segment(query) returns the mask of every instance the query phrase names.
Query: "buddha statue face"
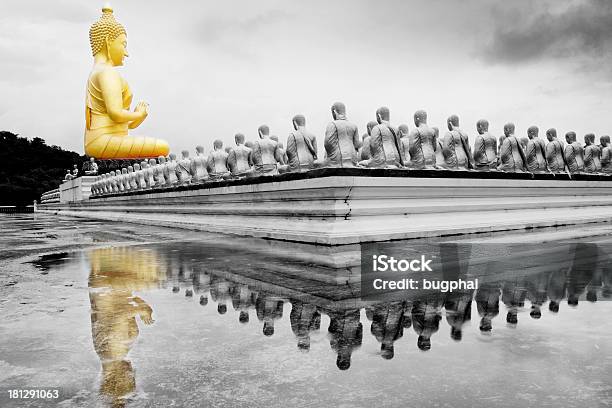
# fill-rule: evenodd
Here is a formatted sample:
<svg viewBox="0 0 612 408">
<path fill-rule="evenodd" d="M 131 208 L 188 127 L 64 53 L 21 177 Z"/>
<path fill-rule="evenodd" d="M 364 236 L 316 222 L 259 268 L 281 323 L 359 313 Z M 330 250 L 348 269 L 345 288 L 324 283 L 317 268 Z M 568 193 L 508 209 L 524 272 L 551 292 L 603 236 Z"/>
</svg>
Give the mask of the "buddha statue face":
<svg viewBox="0 0 612 408">
<path fill-rule="evenodd" d="M 124 58 L 128 56 L 127 49 L 127 38 L 125 34 L 121 34 L 121 35 L 112 41 L 106 41 L 107 50 L 108 54 L 110 60 L 114 66 L 122 66 L 123 64 Z"/>
<path fill-rule="evenodd" d="M 533 126 L 529 127 L 527 132 L 529 139 L 537 138 L 539 133 L 539 130 L 537 126 Z"/>
<path fill-rule="evenodd" d="M 557 136 L 557 132 L 556 129 L 552 128 L 549 128 L 546 133 L 547 139 L 549 142 L 554 140 Z"/>
<path fill-rule="evenodd" d="M 92 25 L 89 32 L 90 43 L 94 57 L 101 55 L 110 63 L 115 66 L 121 66 L 125 57 L 128 56 L 127 51 L 127 35 L 124 27 L 115 20 L 112 8 L 106 4 L 102 10 L 102 17 Z"/>
<path fill-rule="evenodd" d="M 489 126 L 489 122 L 487 120 L 483 119 L 482 119 L 478 121 L 476 127 L 479 134 L 483 134 L 488 131 Z"/>
</svg>

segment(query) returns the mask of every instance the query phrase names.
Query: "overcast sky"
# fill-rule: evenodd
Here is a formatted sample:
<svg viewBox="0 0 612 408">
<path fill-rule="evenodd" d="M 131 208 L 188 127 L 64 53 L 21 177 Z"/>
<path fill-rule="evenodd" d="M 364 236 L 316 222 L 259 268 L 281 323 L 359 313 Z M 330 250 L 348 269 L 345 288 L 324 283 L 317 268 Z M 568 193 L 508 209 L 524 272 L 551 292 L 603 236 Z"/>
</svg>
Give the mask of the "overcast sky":
<svg viewBox="0 0 612 408">
<path fill-rule="evenodd" d="M 135 100 L 149 101 L 151 110 L 146 122 L 133 133 L 168 139 L 172 150 L 192 149 L 201 143 L 209 150 L 216 137 L 229 144 L 237 131 L 256 139 L 257 127 L 265 122 L 283 142 L 291 128 L 291 117 L 298 112 L 306 115 L 308 128 L 321 139 L 330 117 L 329 105 L 338 100 L 346 103 L 348 118 L 357 124 L 362 134 L 380 105 L 390 107 L 392 124 L 408 123 L 413 129 L 412 115 L 416 109 L 427 109 L 430 124 L 443 128 L 448 115 L 459 114 L 462 126 L 473 138 L 477 119 L 489 119 L 492 133 L 499 136 L 505 122 L 515 121 L 518 135 L 524 135 L 529 125 L 539 125 L 542 135 L 547 127 L 557 127 L 558 132 L 577 131 L 580 141 L 586 132 L 612 133 L 611 97 L 612 87 L 612 0 L 536 0 L 491 1 L 487 0 L 301 1 L 198 1 L 113 0 L 116 19 L 127 27 L 129 57 L 120 72 L 131 85 Z M 102 1 L 64 0 L 2 0 L 0 23 L 0 128 L 29 137 L 42 137 L 49 143 L 83 153 L 84 87 L 92 62 L 88 38 L 89 25 L 99 18 Z"/>
</svg>

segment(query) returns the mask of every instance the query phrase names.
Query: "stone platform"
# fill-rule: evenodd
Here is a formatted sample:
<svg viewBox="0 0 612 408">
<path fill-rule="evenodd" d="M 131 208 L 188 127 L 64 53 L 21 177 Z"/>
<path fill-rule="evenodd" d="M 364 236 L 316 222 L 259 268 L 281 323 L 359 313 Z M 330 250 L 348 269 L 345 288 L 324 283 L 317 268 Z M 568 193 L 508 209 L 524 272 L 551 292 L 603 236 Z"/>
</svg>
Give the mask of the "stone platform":
<svg viewBox="0 0 612 408">
<path fill-rule="evenodd" d="M 571 179 L 566 175 L 555 176 L 492 172 L 366 169 L 352 168 L 324 168 L 303 173 L 216 182 L 102 196 L 67 203 L 38 205 L 38 211 L 71 216 L 165 226 L 325 245 L 333 245 L 544 227 L 612 221 L 612 176 L 578 175 Z"/>
</svg>

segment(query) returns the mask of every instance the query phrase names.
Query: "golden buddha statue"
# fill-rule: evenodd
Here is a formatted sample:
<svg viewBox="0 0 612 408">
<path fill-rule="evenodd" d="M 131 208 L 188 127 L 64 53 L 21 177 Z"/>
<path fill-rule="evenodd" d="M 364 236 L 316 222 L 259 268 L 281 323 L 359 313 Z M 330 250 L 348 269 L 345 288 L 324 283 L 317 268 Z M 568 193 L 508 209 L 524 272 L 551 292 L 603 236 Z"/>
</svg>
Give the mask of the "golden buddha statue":
<svg viewBox="0 0 612 408">
<path fill-rule="evenodd" d="M 94 65 L 87 82 L 85 115 L 86 119 L 85 140 L 85 154 L 98 159 L 130 159 L 155 157 L 161 155 L 166 156 L 169 151 L 169 145 L 165 140 L 139 136 L 128 136 L 128 130 L 137 128 L 148 116 L 148 104 L 140 101 L 131 112 L 132 93 L 127 83 L 115 68 L 123 65 L 123 60 L 127 55 L 127 35 L 123 26 L 114 19 L 112 7 L 105 5 L 102 10 L 102 17 L 91 26 L 89 34 L 94 61 Z"/>
</svg>

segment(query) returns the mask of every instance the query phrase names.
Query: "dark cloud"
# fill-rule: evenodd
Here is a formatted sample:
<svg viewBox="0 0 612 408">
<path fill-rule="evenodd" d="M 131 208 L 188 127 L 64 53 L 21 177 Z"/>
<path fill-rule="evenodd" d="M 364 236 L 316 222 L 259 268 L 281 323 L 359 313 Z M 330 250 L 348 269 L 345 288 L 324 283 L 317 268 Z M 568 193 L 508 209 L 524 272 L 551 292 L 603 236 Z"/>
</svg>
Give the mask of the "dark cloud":
<svg viewBox="0 0 612 408">
<path fill-rule="evenodd" d="M 519 1 L 520 8 L 497 7 L 492 9 L 492 17 L 496 26 L 492 34 L 492 38 L 483 50 L 483 56 L 490 61 L 514 64 L 544 59 L 581 59 L 590 58 L 598 61 L 612 59 L 612 0 L 587 0 L 581 3 L 572 5 L 560 11 L 538 9 Z"/>
</svg>

